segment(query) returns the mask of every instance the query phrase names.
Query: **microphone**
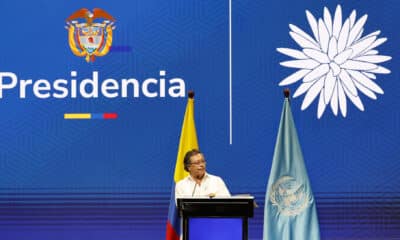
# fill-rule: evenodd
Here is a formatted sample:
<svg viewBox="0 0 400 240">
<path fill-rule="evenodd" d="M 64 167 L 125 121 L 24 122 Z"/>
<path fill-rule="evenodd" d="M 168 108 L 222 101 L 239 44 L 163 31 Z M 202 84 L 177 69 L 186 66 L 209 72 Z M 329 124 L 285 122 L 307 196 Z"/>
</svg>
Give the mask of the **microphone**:
<svg viewBox="0 0 400 240">
<path fill-rule="evenodd" d="M 197 185 L 197 184 L 196 182 L 192 192 L 192 196 L 193 198 Z"/>
</svg>

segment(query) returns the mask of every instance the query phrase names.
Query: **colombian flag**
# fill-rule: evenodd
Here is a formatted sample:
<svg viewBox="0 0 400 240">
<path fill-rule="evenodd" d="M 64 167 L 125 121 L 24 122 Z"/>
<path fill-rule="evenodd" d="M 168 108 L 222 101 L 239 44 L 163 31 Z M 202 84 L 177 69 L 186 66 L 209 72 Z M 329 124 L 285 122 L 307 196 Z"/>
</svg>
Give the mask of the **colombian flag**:
<svg viewBox="0 0 400 240">
<path fill-rule="evenodd" d="M 181 133 L 176 163 L 174 175 L 174 181 L 172 186 L 171 195 L 168 218 L 166 232 L 166 240 L 179 240 L 181 231 L 180 220 L 175 202 L 175 184 L 179 181 L 189 175 L 184 169 L 183 160 L 185 154 L 190 150 L 194 149 L 198 149 L 198 144 L 196 131 L 194 117 L 194 93 L 189 91 L 189 96 L 187 104 L 184 118 Z"/>
</svg>

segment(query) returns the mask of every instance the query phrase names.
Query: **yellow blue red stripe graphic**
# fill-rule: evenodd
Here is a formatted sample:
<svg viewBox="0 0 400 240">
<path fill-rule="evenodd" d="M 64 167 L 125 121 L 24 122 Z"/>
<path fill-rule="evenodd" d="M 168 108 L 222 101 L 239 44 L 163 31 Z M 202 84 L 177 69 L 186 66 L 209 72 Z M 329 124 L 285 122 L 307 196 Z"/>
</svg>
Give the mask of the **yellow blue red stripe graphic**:
<svg viewBox="0 0 400 240">
<path fill-rule="evenodd" d="M 118 114 L 116 113 L 65 113 L 64 115 L 64 119 L 70 120 L 74 120 L 99 119 L 107 120 L 110 119 L 116 119 L 118 118 Z"/>
</svg>

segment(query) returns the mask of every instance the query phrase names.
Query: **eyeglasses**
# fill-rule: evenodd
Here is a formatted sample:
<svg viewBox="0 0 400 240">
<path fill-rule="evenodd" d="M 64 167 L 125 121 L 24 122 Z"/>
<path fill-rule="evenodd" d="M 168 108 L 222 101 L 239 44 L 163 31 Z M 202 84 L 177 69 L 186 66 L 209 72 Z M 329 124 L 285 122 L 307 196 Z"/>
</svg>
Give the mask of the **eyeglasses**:
<svg viewBox="0 0 400 240">
<path fill-rule="evenodd" d="M 200 165 L 204 164 L 205 166 L 206 162 L 205 160 L 200 160 L 202 161 L 192 162 L 191 161 L 190 165 Z"/>
</svg>

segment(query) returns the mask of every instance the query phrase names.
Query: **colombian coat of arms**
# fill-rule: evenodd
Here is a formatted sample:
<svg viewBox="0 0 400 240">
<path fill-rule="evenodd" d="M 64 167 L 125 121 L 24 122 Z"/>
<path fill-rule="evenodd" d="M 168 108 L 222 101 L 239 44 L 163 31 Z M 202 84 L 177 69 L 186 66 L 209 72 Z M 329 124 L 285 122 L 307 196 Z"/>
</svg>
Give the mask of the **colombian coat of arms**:
<svg viewBox="0 0 400 240">
<path fill-rule="evenodd" d="M 112 44 L 114 26 L 115 20 L 111 15 L 102 9 L 96 8 L 91 12 L 87 9 L 83 8 L 74 13 L 66 19 L 68 34 L 68 39 L 69 45 L 73 54 L 80 57 L 85 57 L 86 62 L 94 62 L 96 56 L 98 57 L 106 55 L 109 51 Z"/>
</svg>

